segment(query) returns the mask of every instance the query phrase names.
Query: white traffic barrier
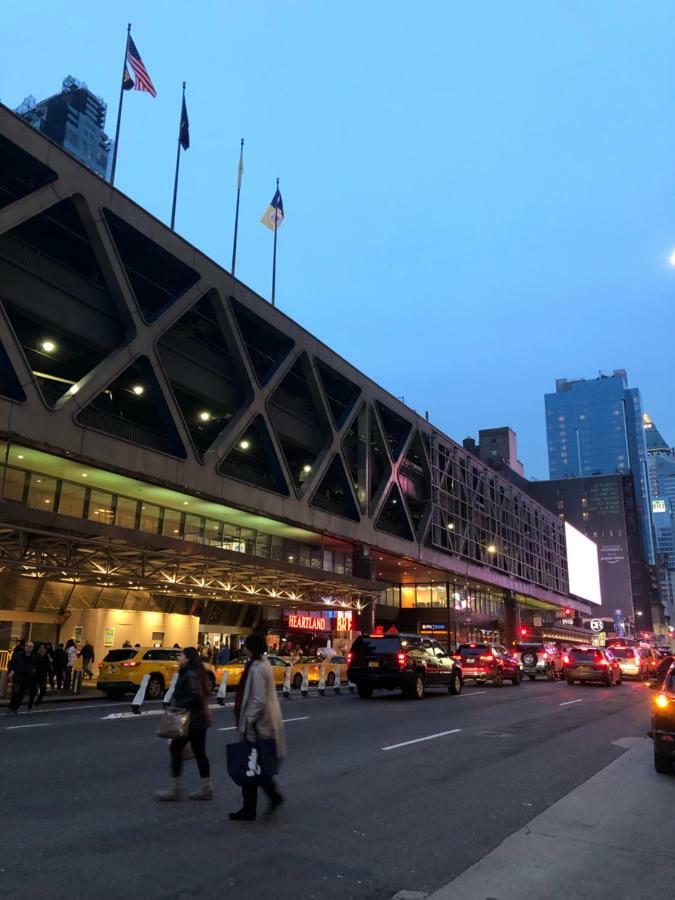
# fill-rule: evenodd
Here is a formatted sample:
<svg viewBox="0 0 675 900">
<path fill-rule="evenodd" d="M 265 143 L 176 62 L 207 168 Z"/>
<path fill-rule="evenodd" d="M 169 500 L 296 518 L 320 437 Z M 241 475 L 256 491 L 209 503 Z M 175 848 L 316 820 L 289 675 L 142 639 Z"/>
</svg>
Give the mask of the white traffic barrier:
<svg viewBox="0 0 675 900">
<path fill-rule="evenodd" d="M 308 695 L 309 682 L 308 681 L 309 669 L 306 665 L 302 670 L 302 674 L 301 693 L 303 697 L 307 697 Z"/>
<path fill-rule="evenodd" d="M 74 694 L 79 694 L 81 687 L 83 673 L 81 669 L 77 669 L 73 668 L 72 672 L 71 685 L 71 692 Z"/>
<path fill-rule="evenodd" d="M 353 694 L 354 693 L 356 692 L 357 688 L 355 684 L 348 680 L 347 685 L 349 692 Z"/>
<path fill-rule="evenodd" d="M 283 687 L 281 692 L 286 699 L 290 699 L 291 687 L 291 667 L 290 665 L 286 667 Z"/>
<path fill-rule="evenodd" d="M 175 689 L 178 678 L 178 673 L 175 673 L 172 677 L 169 687 L 163 699 L 163 705 L 165 708 L 170 706 L 172 702 Z"/>
<path fill-rule="evenodd" d="M 137 692 L 132 702 L 132 710 L 135 714 L 139 714 L 141 710 L 141 707 L 145 699 L 146 690 L 150 680 L 150 674 L 145 674 L 142 679 Z"/>
<path fill-rule="evenodd" d="M 319 695 L 324 696 L 325 694 L 326 680 L 325 676 L 326 672 L 326 666 L 323 662 L 320 667 L 320 673 L 318 687 Z"/>
<path fill-rule="evenodd" d="M 221 680 L 219 688 L 217 694 L 217 702 L 220 706 L 224 706 L 225 702 L 225 698 L 227 689 L 228 671 L 227 669 L 224 669 L 221 676 Z"/>
</svg>

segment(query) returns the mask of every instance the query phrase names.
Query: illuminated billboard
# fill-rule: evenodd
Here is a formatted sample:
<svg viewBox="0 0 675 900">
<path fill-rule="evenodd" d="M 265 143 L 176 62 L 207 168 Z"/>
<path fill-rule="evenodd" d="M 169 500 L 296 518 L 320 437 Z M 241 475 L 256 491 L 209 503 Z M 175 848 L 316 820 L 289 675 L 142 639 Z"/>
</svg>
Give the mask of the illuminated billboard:
<svg viewBox="0 0 675 900">
<path fill-rule="evenodd" d="M 665 499 L 657 498 L 652 499 L 652 513 L 664 513 L 667 511 L 666 507 L 666 503 Z"/>
<path fill-rule="evenodd" d="M 597 545 L 574 527 L 565 522 L 565 527 L 570 593 L 595 604 L 601 604 L 602 600 L 601 593 Z"/>
</svg>

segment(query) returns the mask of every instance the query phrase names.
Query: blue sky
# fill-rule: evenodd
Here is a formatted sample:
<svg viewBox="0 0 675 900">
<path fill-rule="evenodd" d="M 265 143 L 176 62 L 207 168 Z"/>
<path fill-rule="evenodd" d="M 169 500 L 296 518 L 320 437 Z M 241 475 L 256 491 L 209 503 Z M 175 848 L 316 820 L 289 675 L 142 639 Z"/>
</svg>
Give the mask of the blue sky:
<svg viewBox="0 0 675 900">
<path fill-rule="evenodd" d="M 108 131 L 113 133 L 127 20 L 159 95 L 126 94 L 116 186 L 161 219 L 169 219 L 182 79 L 187 81 L 192 146 L 183 158 L 176 230 L 226 267 L 230 262 L 239 138 L 247 139 L 237 275 L 265 297 L 270 295 L 271 235 L 259 222 L 279 175 L 287 217 L 280 231 L 277 300 L 284 311 L 397 396 L 459 441 L 481 428 L 510 424 L 517 432 L 528 475 L 547 478 L 543 395 L 559 377 L 591 377 L 623 367 L 667 441 L 675 443 L 672 346 L 675 333 L 675 270 L 666 263 L 675 242 L 675 2 L 516 0 L 497 2 L 345 0 L 338 4 L 292 0 L 92 3 L 74 13 L 62 0 L 16 3 L 0 2 L 5 39 L 0 74 L 0 100 L 14 108 L 29 92 L 39 99 L 57 91 L 65 74 L 74 74 L 108 102 Z"/>
</svg>

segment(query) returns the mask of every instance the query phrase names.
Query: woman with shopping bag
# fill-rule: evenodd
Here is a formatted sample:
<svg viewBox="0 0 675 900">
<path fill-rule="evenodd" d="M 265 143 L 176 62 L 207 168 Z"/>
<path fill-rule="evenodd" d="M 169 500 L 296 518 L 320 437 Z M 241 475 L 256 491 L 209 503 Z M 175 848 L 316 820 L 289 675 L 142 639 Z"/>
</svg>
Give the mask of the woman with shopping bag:
<svg viewBox="0 0 675 900">
<path fill-rule="evenodd" d="M 213 796 L 209 761 L 206 755 L 206 733 L 211 724 L 211 715 L 208 703 L 211 687 L 206 671 L 196 648 L 188 647 L 178 656 L 179 673 L 174 692 L 172 706 L 163 716 L 157 730 L 159 737 L 171 737 L 170 750 L 173 783 L 170 788 L 156 792 L 156 799 L 163 801 L 176 801 L 182 799 L 181 780 L 183 762 L 189 745 L 196 760 L 201 780 L 201 786 L 199 790 L 190 794 L 190 800 L 211 800 Z"/>
<path fill-rule="evenodd" d="M 274 781 L 280 762 L 285 756 L 285 741 L 281 712 L 271 666 L 266 657 L 267 645 L 265 638 L 257 634 L 251 634 L 245 639 L 244 650 L 248 660 L 238 686 L 235 704 L 235 718 L 240 738 L 239 744 L 228 746 L 228 769 L 233 780 L 242 788 L 243 806 L 239 811 L 228 814 L 230 819 L 236 821 L 254 821 L 257 813 L 257 794 L 259 785 L 269 799 L 267 814 L 273 813 L 284 800 Z"/>
</svg>

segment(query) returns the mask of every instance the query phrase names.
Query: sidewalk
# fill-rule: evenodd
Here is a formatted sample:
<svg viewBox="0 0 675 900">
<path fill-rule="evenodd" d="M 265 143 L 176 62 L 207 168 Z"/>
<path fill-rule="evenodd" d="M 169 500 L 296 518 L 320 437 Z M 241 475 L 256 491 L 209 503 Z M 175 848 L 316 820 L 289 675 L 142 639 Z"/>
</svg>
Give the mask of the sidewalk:
<svg viewBox="0 0 675 900">
<path fill-rule="evenodd" d="M 106 695 L 95 687 L 96 682 L 93 678 L 92 681 L 82 682 L 80 693 L 74 694 L 67 692 L 52 692 L 48 691 L 43 700 L 43 705 L 50 703 L 63 703 L 83 701 L 102 700 L 106 700 Z M 0 698 L 0 708 L 8 706 L 10 697 L 9 690 L 4 698 Z M 22 705 L 25 710 L 27 702 L 27 697 L 25 697 Z"/>
<path fill-rule="evenodd" d="M 673 851 L 672 814 L 675 803 L 675 776 L 657 775 L 653 768 L 652 741 L 647 739 L 623 739 L 631 748 L 623 755 L 505 840 L 494 850 L 439 891 L 429 895 L 428 900 L 566 900 L 595 900 L 607 896 L 656 897 L 672 895 L 675 878 L 675 855 Z"/>
</svg>

